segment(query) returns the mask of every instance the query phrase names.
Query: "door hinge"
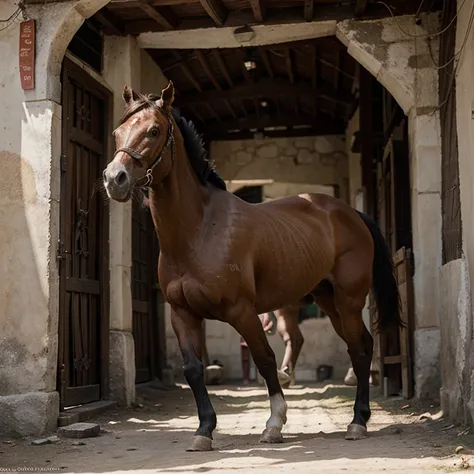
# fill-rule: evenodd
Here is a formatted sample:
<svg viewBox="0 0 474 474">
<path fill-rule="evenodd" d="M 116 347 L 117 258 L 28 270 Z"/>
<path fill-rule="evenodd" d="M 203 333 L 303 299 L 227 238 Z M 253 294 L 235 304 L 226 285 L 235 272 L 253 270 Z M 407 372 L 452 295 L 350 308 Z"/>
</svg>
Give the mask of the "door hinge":
<svg viewBox="0 0 474 474">
<path fill-rule="evenodd" d="M 62 172 L 66 172 L 67 162 L 67 158 L 65 154 L 61 154 L 60 157 L 60 168 Z"/>
<path fill-rule="evenodd" d="M 68 251 L 64 249 L 64 245 L 61 240 L 62 239 L 58 239 L 57 254 L 57 260 L 60 261 L 65 259 L 68 257 L 69 253 Z"/>
</svg>

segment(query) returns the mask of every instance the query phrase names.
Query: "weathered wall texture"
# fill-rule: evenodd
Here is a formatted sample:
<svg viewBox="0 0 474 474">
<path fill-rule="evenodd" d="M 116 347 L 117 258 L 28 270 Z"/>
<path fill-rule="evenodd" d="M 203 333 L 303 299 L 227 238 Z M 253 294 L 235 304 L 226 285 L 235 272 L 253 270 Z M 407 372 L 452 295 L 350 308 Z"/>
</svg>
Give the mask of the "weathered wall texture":
<svg viewBox="0 0 474 474">
<path fill-rule="evenodd" d="M 456 98 L 461 207 L 463 238 L 463 259 L 444 265 L 442 272 L 446 274 L 451 273 L 452 283 L 448 286 L 449 292 L 443 289 L 451 304 L 440 316 L 442 320 L 442 356 L 441 360 L 443 379 L 442 400 L 443 406 L 454 418 L 472 423 L 474 419 L 474 372 L 473 315 L 471 301 L 474 288 L 474 215 L 472 211 L 474 200 L 474 190 L 472 184 L 474 173 L 474 143 L 473 116 L 474 92 L 472 86 L 474 82 L 474 30 L 469 27 L 469 14 L 474 6 L 474 0 L 458 1 L 458 9 L 455 51 L 462 51 L 456 69 Z M 459 370 L 450 371 L 455 365 Z"/>
<path fill-rule="evenodd" d="M 60 126 L 61 107 L 50 100 L 23 102 L 27 99 L 20 85 L 18 65 L 18 46 L 19 30 L 18 21 L 0 31 L 0 54 L 3 64 L 0 74 L 0 83 L 3 87 L 2 108 L 0 115 L 0 158 L 5 178 L 0 186 L 0 268 L 4 277 L 0 289 L 0 333 L 2 338 L 0 350 L 0 435 L 14 429 L 21 434 L 47 431 L 53 427 L 58 410 L 56 386 L 57 336 L 57 317 L 58 311 L 56 262 L 54 258 L 55 243 L 53 235 L 57 237 L 59 191 L 58 170 L 51 167 L 59 162 L 60 146 Z M 0 17 L 8 18 L 18 6 L 9 0 L 0 4 Z"/>
<path fill-rule="evenodd" d="M 472 340 L 472 311 L 470 297 L 469 278 L 467 272 L 466 260 L 462 258 L 448 263 L 441 268 L 440 275 L 440 310 L 441 342 L 441 372 L 442 376 L 441 403 L 444 414 L 461 423 L 472 422 L 473 417 L 471 397 L 472 362 L 470 355 Z"/>
<path fill-rule="evenodd" d="M 225 180 L 271 179 L 281 182 L 302 183 L 328 185 L 338 185 L 340 189 L 340 197 L 346 200 L 348 181 L 347 161 L 343 137 L 338 136 L 287 138 L 226 141 L 211 142 L 210 158 L 215 161 L 217 170 Z"/>
<path fill-rule="evenodd" d="M 428 45 L 427 36 L 438 30 L 438 18 L 436 14 L 421 15 L 421 22 L 416 25 L 414 17 L 410 16 L 363 22 L 349 20 L 338 23 L 336 36 L 348 47 L 348 52 L 386 87 L 409 117 L 409 139 L 411 163 L 413 246 L 415 265 L 414 285 L 415 291 L 415 331 L 414 335 L 415 357 L 415 392 L 418 397 L 430 397 L 440 388 L 439 358 L 440 348 L 438 285 L 439 268 L 441 264 L 441 203 L 440 194 L 441 172 L 441 150 L 438 106 L 438 73 L 431 57 L 437 57 L 438 42 L 435 36 Z"/>
</svg>

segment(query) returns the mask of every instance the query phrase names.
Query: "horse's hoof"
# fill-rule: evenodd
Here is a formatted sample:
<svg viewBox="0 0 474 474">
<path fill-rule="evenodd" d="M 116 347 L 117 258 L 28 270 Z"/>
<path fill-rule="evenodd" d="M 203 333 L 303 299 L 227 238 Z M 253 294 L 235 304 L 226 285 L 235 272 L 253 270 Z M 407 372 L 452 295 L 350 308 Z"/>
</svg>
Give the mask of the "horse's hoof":
<svg viewBox="0 0 474 474">
<path fill-rule="evenodd" d="M 347 440 L 358 440 L 367 438 L 368 434 L 367 435 L 367 430 L 364 426 L 356 424 L 350 424 L 347 429 L 347 432 L 345 438 Z"/>
<path fill-rule="evenodd" d="M 278 379 L 281 387 L 285 388 L 290 385 L 291 377 L 287 373 L 282 370 L 278 370 Z"/>
<path fill-rule="evenodd" d="M 278 428 L 274 427 L 272 428 L 266 428 L 263 432 L 260 439 L 260 443 L 268 443 L 270 444 L 281 443 L 283 442 L 283 438 L 281 432 Z"/>
<path fill-rule="evenodd" d="M 190 444 L 186 451 L 191 452 L 195 452 L 212 451 L 212 439 L 199 435 L 194 435 L 191 440 Z"/>
</svg>

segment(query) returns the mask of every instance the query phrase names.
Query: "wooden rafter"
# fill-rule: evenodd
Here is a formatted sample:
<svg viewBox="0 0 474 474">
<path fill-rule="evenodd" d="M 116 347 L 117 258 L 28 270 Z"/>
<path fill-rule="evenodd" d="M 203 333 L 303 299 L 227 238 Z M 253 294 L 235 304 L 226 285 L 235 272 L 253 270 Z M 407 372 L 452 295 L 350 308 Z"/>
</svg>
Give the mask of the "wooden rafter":
<svg viewBox="0 0 474 474">
<path fill-rule="evenodd" d="M 311 21 L 313 20 L 314 12 L 314 0 L 305 0 L 304 3 L 304 17 L 305 21 Z"/>
<path fill-rule="evenodd" d="M 261 22 L 265 21 L 266 17 L 266 0 L 250 0 L 250 4 L 256 21 Z"/>
<path fill-rule="evenodd" d="M 220 121 L 220 117 L 219 116 L 216 112 L 214 108 L 211 104 L 207 103 L 206 102 L 206 107 L 214 117 L 217 121 Z"/>
<path fill-rule="evenodd" d="M 291 49 L 286 47 L 285 52 L 285 61 L 288 75 L 291 85 L 294 85 L 295 81 L 295 77 L 293 68 L 292 53 Z"/>
<path fill-rule="evenodd" d="M 282 130 L 264 130 L 260 129 L 260 132 L 264 137 L 275 138 L 302 137 L 311 136 L 340 135 L 344 133 L 344 127 L 332 130 L 327 128 L 319 129 L 313 126 L 309 126 L 302 128 L 289 128 Z M 211 140 L 243 140 L 255 138 L 255 132 L 247 130 L 246 131 L 234 132 L 220 132 L 208 133 Z"/>
<path fill-rule="evenodd" d="M 204 50 L 195 50 L 195 53 L 200 63 L 206 74 L 211 81 L 213 85 L 217 90 L 222 91 L 223 89 L 217 79 L 208 63 L 207 59 L 203 51 Z"/>
<path fill-rule="evenodd" d="M 259 53 L 263 61 L 265 67 L 268 73 L 271 78 L 274 78 L 274 73 L 272 65 L 268 54 L 268 50 L 262 48 L 258 48 Z"/>
<path fill-rule="evenodd" d="M 225 103 L 232 116 L 235 118 L 233 119 L 237 119 L 237 115 L 229 100 L 225 100 Z"/>
<path fill-rule="evenodd" d="M 251 99 L 255 97 L 267 98 L 280 96 L 290 98 L 301 96 L 311 97 L 315 94 L 326 99 L 346 105 L 352 103 L 353 95 L 342 90 L 337 93 L 333 90 L 332 85 L 328 85 L 320 81 L 317 89 L 314 89 L 310 83 L 306 81 L 297 81 L 293 86 L 287 79 L 281 78 L 275 79 L 263 79 L 255 83 L 247 82 L 243 84 L 237 85 L 231 90 L 217 91 L 204 91 L 200 94 L 190 93 L 184 93 L 180 99 L 185 103 L 191 104 L 208 102 L 212 103 L 219 100 L 232 99 L 236 100 Z"/>
<path fill-rule="evenodd" d="M 179 23 L 179 19 L 173 12 L 169 7 L 164 7 L 156 8 L 150 4 L 147 0 L 138 0 L 139 6 L 145 13 L 163 28 L 167 30 L 173 29 L 177 27 Z"/>
<path fill-rule="evenodd" d="M 205 9 L 207 13 L 212 19 L 217 26 L 222 26 L 224 25 L 228 15 L 228 11 L 224 4 L 221 0 L 200 0 L 201 6 Z"/>
<path fill-rule="evenodd" d="M 218 49 L 216 49 L 212 51 L 215 59 L 218 64 L 221 71 L 229 86 L 229 87 L 233 87 L 234 86 L 234 82 L 232 78 Z"/>
<path fill-rule="evenodd" d="M 178 51 L 172 51 L 172 53 L 177 60 L 178 60 L 180 64 L 179 64 L 183 72 L 188 78 L 195 88 L 200 92 L 202 92 L 202 88 L 199 82 L 195 77 L 188 65 L 183 59 L 181 55 Z"/>
<path fill-rule="evenodd" d="M 355 12 L 355 16 L 359 16 L 363 15 L 366 11 L 368 0 L 356 0 Z"/>
<path fill-rule="evenodd" d="M 288 115 L 286 114 L 279 117 L 271 116 L 260 117 L 256 115 L 252 115 L 242 119 L 227 121 L 220 121 L 219 123 L 209 124 L 209 133 L 220 133 L 232 130 L 238 130 L 261 129 L 280 127 L 292 127 L 311 126 L 321 130 L 325 130 L 330 134 L 342 131 L 344 130 L 344 122 L 331 119 L 327 117 L 323 119 L 316 120 L 313 116 L 305 114 L 295 115 Z"/>
<path fill-rule="evenodd" d="M 112 33 L 117 36 L 121 36 L 125 35 L 125 26 L 123 21 L 113 12 L 104 8 L 96 13 L 94 17 L 103 27 Z"/>
</svg>

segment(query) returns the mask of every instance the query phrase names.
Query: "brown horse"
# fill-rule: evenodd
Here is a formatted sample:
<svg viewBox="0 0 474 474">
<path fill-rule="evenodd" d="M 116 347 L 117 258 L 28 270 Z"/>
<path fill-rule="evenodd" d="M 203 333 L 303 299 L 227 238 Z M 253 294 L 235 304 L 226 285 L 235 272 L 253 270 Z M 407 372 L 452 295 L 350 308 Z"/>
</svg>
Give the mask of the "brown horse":
<svg viewBox="0 0 474 474">
<path fill-rule="evenodd" d="M 114 132 L 117 150 L 103 174 L 104 186 L 110 198 L 120 202 L 129 201 L 135 189 L 147 187 L 148 200 L 161 248 L 158 270 L 160 286 L 172 309 L 171 320 L 184 360 L 184 374 L 195 397 L 200 424 L 188 450 L 210 450 L 216 422 L 216 415 L 205 386 L 202 361 L 202 322 L 204 318 L 221 320 L 232 325 L 247 342 L 258 370 L 266 382 L 270 400 L 271 414 L 261 438 L 261 442 L 282 442 L 281 430 L 286 421 L 287 406 L 278 380 L 275 356 L 269 345 L 258 315 L 276 309 L 310 295 L 330 318 L 336 331 L 346 342 L 358 380 L 353 419 L 347 430 L 347 439 L 359 439 L 367 435 L 366 424 L 370 417 L 369 398 L 369 375 L 373 341 L 362 320 L 362 313 L 367 295 L 372 285 L 378 306 L 380 329 L 400 324 L 398 291 L 393 272 L 391 255 L 379 228 L 370 220 L 340 201 L 326 195 L 306 194 L 259 204 L 249 204 L 225 190 L 225 184 L 208 162 L 202 143 L 193 126 L 173 112 L 174 89 L 171 82 L 160 97 L 139 95 L 126 86 L 123 93 L 127 109 L 120 125 Z"/>
<path fill-rule="evenodd" d="M 304 338 L 299 327 L 299 313 L 300 303 L 286 305 L 286 306 L 274 311 L 276 319 L 276 330 L 282 339 L 285 345 L 285 353 L 278 373 L 281 386 L 283 387 L 295 385 L 295 369 L 298 358 L 304 342 Z M 263 315 L 262 325 L 265 333 L 272 329 L 273 325 L 270 314 L 268 312 Z M 288 375 L 286 372 L 288 369 Z"/>
</svg>

